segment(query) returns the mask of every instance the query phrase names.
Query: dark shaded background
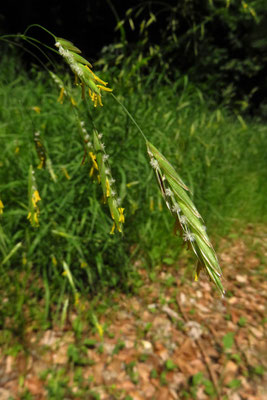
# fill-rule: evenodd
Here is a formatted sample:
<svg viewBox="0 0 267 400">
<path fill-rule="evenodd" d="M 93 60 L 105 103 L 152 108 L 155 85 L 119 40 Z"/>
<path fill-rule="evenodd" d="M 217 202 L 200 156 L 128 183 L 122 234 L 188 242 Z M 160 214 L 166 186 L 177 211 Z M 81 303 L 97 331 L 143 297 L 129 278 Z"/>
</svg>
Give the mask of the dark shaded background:
<svg viewBox="0 0 267 400">
<path fill-rule="evenodd" d="M 145 2 L 138 0 L 121 1 L 117 0 L 83 0 L 67 2 L 59 1 L 20 1 L 11 0 L 3 2 L 0 7 L 0 34 L 13 34 L 22 33 L 31 24 L 40 24 L 58 36 L 72 41 L 81 49 L 84 56 L 94 62 L 98 57 L 103 46 L 123 41 L 122 33 L 115 29 L 117 22 L 125 17 L 125 13 L 129 8 L 147 4 L 147 16 L 151 9 L 157 16 L 157 22 L 149 27 L 147 44 L 141 46 L 138 30 L 132 31 L 128 22 L 124 26 L 127 43 L 124 54 L 130 55 L 134 50 L 137 59 L 140 50 L 146 52 L 150 44 L 158 44 L 164 60 L 168 63 L 168 77 L 172 80 L 187 74 L 192 82 L 198 85 L 218 102 L 235 107 L 244 101 L 249 103 L 249 107 L 244 110 L 252 115 L 260 115 L 267 119 L 267 102 L 266 98 L 267 84 L 267 13 L 266 0 L 246 1 L 256 6 L 260 21 L 258 25 L 249 14 L 242 13 L 242 0 L 232 0 L 228 9 L 224 3 L 214 0 L 215 7 L 211 7 L 209 0 L 168 0 Z M 34 26 L 27 34 L 53 47 L 54 41 L 51 36 Z M 178 44 L 172 43 L 167 29 L 173 16 L 176 20 Z M 211 15 L 210 21 L 205 24 L 205 35 L 201 41 L 199 29 L 194 35 L 191 27 L 199 25 Z M 159 60 L 155 57 L 154 66 L 160 71 Z M 219 7 L 222 11 L 215 15 Z M 108 58 L 107 62 L 111 65 L 112 61 Z M 27 60 L 28 56 L 21 54 Z M 140 23 L 138 19 L 134 22 Z"/>
<path fill-rule="evenodd" d="M 57 36 L 66 38 L 74 42 L 82 49 L 84 53 L 90 54 L 91 59 L 96 57 L 103 46 L 119 39 L 119 32 L 115 32 L 116 20 L 108 1 L 104 0 L 93 1 L 87 0 L 72 1 L 68 2 L 54 1 L 32 1 L 34 0 L 22 1 L 11 0 L 3 2 L 0 7 L 1 34 L 11 34 L 22 33 L 31 24 L 40 24 L 49 30 Z M 112 3 L 121 18 L 124 16 L 126 10 L 137 2 L 135 1 L 127 1 L 123 2 L 114 0 Z M 36 27 L 27 33 L 39 39 L 53 42 L 50 37 Z M 130 39 L 134 40 L 133 34 Z"/>
</svg>

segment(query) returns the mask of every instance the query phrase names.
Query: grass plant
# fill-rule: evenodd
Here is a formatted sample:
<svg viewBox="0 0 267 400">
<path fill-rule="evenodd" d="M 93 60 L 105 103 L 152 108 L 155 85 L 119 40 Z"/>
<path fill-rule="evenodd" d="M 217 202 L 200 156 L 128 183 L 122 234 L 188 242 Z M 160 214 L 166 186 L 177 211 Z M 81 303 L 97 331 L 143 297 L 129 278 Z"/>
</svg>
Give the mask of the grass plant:
<svg viewBox="0 0 267 400">
<path fill-rule="evenodd" d="M 61 53 L 81 81 L 78 90 L 73 90 L 72 79 L 61 65 L 51 80 L 49 74 L 33 65 L 27 73 L 16 56 L 10 56 L 7 49 L 1 61 L 0 108 L 1 119 L 0 126 L 1 153 L 0 166 L 0 239 L 2 286 L 2 297 L 14 299 L 19 317 L 24 305 L 31 303 L 31 291 L 45 299 L 44 321 L 51 311 L 51 305 L 56 304 L 55 311 L 65 315 L 71 295 L 79 305 L 79 293 L 94 293 L 106 286 L 126 288 L 138 275 L 132 265 L 132 259 L 139 255 L 152 266 L 167 257 L 175 262 L 183 241 L 172 235 L 173 216 L 163 210 L 162 192 L 157 190 L 152 168 L 146 155 L 144 137 L 137 132 L 136 126 L 141 126 L 150 152 L 163 170 L 159 181 L 165 175 L 172 190 L 180 199 L 180 205 L 189 222 L 190 230 L 178 218 L 184 234 L 203 235 L 197 241 L 202 251 L 193 248 L 205 268 L 213 264 L 214 271 L 208 274 L 223 293 L 217 272 L 221 274 L 213 248 L 203 229 L 199 227 L 200 215 L 193 204 L 193 200 L 209 228 L 216 226 L 216 233 L 220 234 L 235 223 L 261 221 L 266 213 L 266 188 L 264 152 L 266 145 L 266 127 L 251 121 L 244 121 L 240 115 L 231 115 L 221 107 L 211 109 L 205 95 L 183 77 L 171 84 L 166 82 L 158 84 L 158 75 L 139 76 L 136 84 L 133 78 L 124 80 L 123 76 L 115 79 L 114 96 L 107 94 L 103 99 L 104 108 L 94 107 L 102 104 L 101 91 L 105 91 L 106 81 L 113 82 L 107 70 L 101 79 L 92 70 L 89 62 L 81 57 L 78 49 L 62 39 L 56 40 L 62 48 Z M 192 197 L 185 197 L 183 183 L 177 188 L 177 171 L 174 179 L 173 165 L 190 189 Z M 0 325 L 9 312 L 10 304 L 3 302 Z M 32 277 L 42 277 L 43 281 L 32 287 Z M 116 228 L 119 233 L 112 236 Z M 90 103 L 84 101 L 87 95 Z"/>
</svg>

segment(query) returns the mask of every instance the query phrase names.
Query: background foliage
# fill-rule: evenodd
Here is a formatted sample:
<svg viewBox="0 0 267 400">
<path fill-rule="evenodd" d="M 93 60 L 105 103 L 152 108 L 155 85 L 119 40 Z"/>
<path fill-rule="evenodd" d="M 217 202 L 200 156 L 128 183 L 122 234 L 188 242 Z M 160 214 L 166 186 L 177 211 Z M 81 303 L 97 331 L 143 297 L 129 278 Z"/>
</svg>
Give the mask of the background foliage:
<svg viewBox="0 0 267 400">
<path fill-rule="evenodd" d="M 11 0 L 0 6 L 0 229 L 0 394 L 23 399 L 46 396 L 52 399 L 79 398 L 101 398 L 96 389 L 105 389 L 109 398 L 133 398 L 119 389 L 122 382 L 140 389 L 144 384 L 166 397 L 166 390 L 175 388 L 182 398 L 214 397 L 257 396 L 263 388 L 265 366 L 262 357 L 264 345 L 264 299 L 266 276 L 264 244 L 267 188 L 266 163 L 267 132 L 266 77 L 266 12 L 264 0 L 246 2 L 238 0 L 212 1 L 126 1 L 123 9 L 118 1 L 79 1 L 79 8 L 67 2 L 15 2 Z M 226 299 L 217 301 L 214 289 L 200 275 L 200 282 L 193 282 L 196 259 L 185 247 L 181 238 L 174 235 L 173 219 L 162 200 L 142 137 L 129 117 L 109 93 L 103 96 L 104 107 L 94 109 L 92 102 L 82 102 L 80 88 L 75 86 L 69 68 L 54 51 L 54 40 L 36 26 L 27 31 L 35 40 L 15 35 L 33 23 L 40 23 L 57 35 L 72 40 L 92 63 L 98 76 L 107 81 L 117 97 L 139 123 L 148 139 L 166 156 L 191 190 L 193 200 L 204 219 L 207 230 L 223 268 Z M 84 144 L 76 114 L 91 135 L 90 111 L 96 127 L 101 133 L 125 216 L 124 234 L 109 235 L 113 222 L 98 181 L 90 176 L 91 164 L 85 161 Z M 40 227 L 33 227 L 27 217 L 32 200 L 32 168 L 40 198 Z M 66 96 L 62 105 L 59 89 L 51 78 L 50 71 L 56 72 L 77 103 L 76 113 Z M 46 166 L 41 169 L 36 145 L 37 131 L 46 155 Z M 112 384 L 108 385 L 107 372 Z"/>
<path fill-rule="evenodd" d="M 109 236 L 112 223 L 106 206 L 101 204 L 101 194 L 97 183 L 89 178 L 89 165 L 83 165 L 83 145 L 78 132 L 76 119 L 68 102 L 58 103 L 58 90 L 46 70 L 41 68 L 38 60 L 22 55 L 24 50 L 33 50 L 41 62 L 58 73 L 70 89 L 72 84 L 68 69 L 58 65 L 60 59 L 49 53 L 56 69 L 35 49 L 21 40 L 13 41 L 9 38 L 2 46 L 4 55 L 1 60 L 0 133 L 1 146 L 0 173 L 0 196 L 5 208 L 1 217 L 0 240 L 2 287 L 2 296 L 15 301 L 2 304 L 2 324 L 6 315 L 14 313 L 14 304 L 19 322 L 23 323 L 21 311 L 26 300 L 21 294 L 27 288 L 27 301 L 31 301 L 31 293 L 45 301 L 45 316 L 49 316 L 51 303 L 58 303 L 58 312 L 64 308 L 66 297 L 71 293 L 96 293 L 106 287 L 121 287 L 125 290 L 132 290 L 141 283 L 134 261 L 139 258 L 149 269 L 161 262 L 175 263 L 178 255 L 186 255 L 178 239 L 172 235 L 173 221 L 162 203 L 146 154 L 144 143 L 129 118 L 108 94 L 103 100 L 104 109 L 91 109 L 96 126 L 102 133 L 126 216 L 124 236 Z M 249 111 L 264 119 L 264 100 L 260 98 L 265 82 L 263 74 L 266 52 L 263 2 L 213 2 L 200 3 L 184 1 L 177 3 L 143 3 L 127 11 L 123 21 L 117 13 L 115 3 L 107 2 L 117 20 L 117 39 L 103 47 L 95 65 L 96 72 L 113 87 L 114 92 L 134 116 L 148 137 L 172 163 L 192 190 L 194 201 L 202 215 L 214 239 L 231 228 L 251 222 L 264 221 L 266 214 L 266 182 L 264 150 L 266 146 L 266 127 L 260 118 L 252 119 Z M 30 164 L 35 169 L 37 185 L 41 196 L 40 209 L 40 227 L 34 230 L 27 219 L 28 209 L 28 175 Z M 39 131 L 52 166 L 43 170 L 36 169 L 39 163 L 34 143 L 35 131 Z M 76 90 L 73 95 L 81 108 L 80 91 Z M 87 121 L 86 113 L 81 112 L 81 119 Z M 66 272 L 66 264 L 71 274 L 73 283 Z M 24 48 L 18 52 L 13 49 L 18 45 Z M 194 261 L 190 259 L 190 267 L 193 272 Z M 33 279 L 38 279 L 38 285 L 32 285 Z M 28 32 L 33 36 L 37 29 Z"/>
<path fill-rule="evenodd" d="M 265 70 L 267 61 L 266 23 L 267 15 L 265 0 L 244 1 L 240 0 L 212 0 L 198 1 L 194 0 L 128 1 L 124 4 L 116 0 L 103 0 L 98 2 L 84 1 L 80 2 L 78 7 L 62 2 L 49 2 L 37 5 L 31 1 L 14 5 L 12 1 L 2 5 L 0 9 L 0 17 L 2 21 L 1 33 L 22 33 L 27 25 L 38 23 L 46 27 L 60 37 L 67 37 L 79 45 L 85 56 L 93 61 L 97 61 L 101 52 L 102 65 L 106 63 L 106 68 L 118 67 L 115 76 L 128 66 L 130 76 L 135 77 L 137 71 L 147 75 L 154 69 L 162 78 L 169 79 L 173 82 L 181 77 L 186 73 L 195 84 L 201 87 L 214 103 L 222 103 L 230 108 L 261 117 L 266 119 L 266 92 L 267 86 Z M 53 45 L 48 35 L 36 29 L 30 33 L 45 43 Z M 17 12 L 13 12 L 14 6 Z"/>
<path fill-rule="evenodd" d="M 34 68 L 28 74 L 22 70 L 17 59 L 6 57 L 2 60 L 1 75 L 1 142 L 4 150 L 1 154 L 1 198 L 5 206 L 2 218 L 1 251 L 4 259 L 19 240 L 23 249 L 13 256 L 11 263 L 29 262 L 32 268 L 41 274 L 45 265 L 54 283 L 61 282 L 62 262 L 66 261 L 74 275 L 78 289 L 94 290 L 97 282 L 115 286 L 121 274 L 128 274 L 131 256 L 142 255 L 150 266 L 169 256 L 174 261 L 181 249 L 176 237 L 172 236 L 172 219 L 161 200 L 147 157 L 143 140 L 123 111 L 111 97 L 105 96 L 103 109 L 92 109 L 96 125 L 102 132 L 126 215 L 125 237 L 109 235 L 112 224 L 106 205 L 101 206 L 101 193 L 97 183 L 89 178 L 90 165 L 82 165 L 83 155 L 83 145 L 79 135 L 75 115 L 67 101 L 62 105 L 57 102 L 58 90 L 46 73 Z M 266 189 L 264 152 L 266 137 L 266 129 L 264 125 L 247 122 L 239 115 L 228 115 L 223 107 L 211 108 L 203 93 L 184 77 L 170 85 L 157 83 L 157 74 L 140 78 L 138 86 L 122 76 L 113 86 L 119 98 L 135 116 L 150 140 L 157 145 L 178 170 L 192 190 L 194 199 L 209 228 L 216 224 L 216 234 L 223 233 L 234 223 L 262 220 L 266 208 L 265 199 Z M 27 183 L 30 164 L 35 168 L 37 184 L 41 197 L 40 229 L 33 229 L 27 221 L 28 205 Z M 39 162 L 34 143 L 34 134 L 38 130 L 57 179 L 55 183 L 48 167 L 43 170 L 37 169 Z M 80 92 L 76 91 L 76 102 L 81 103 Z M 40 114 L 33 110 L 35 106 L 40 107 Z M 112 77 L 107 74 L 105 78 L 112 83 Z M 68 82 L 68 76 L 61 76 Z"/>
<path fill-rule="evenodd" d="M 174 82 L 186 73 L 195 84 L 200 85 L 215 103 L 219 102 L 237 110 L 248 112 L 266 117 L 266 80 L 264 72 L 267 60 L 266 21 L 267 16 L 265 4 L 263 0 L 248 2 L 238 0 L 232 1 L 208 1 L 202 2 L 185 0 L 177 2 L 139 2 L 127 10 L 124 18 L 118 21 L 117 29 L 120 34 L 118 43 L 102 50 L 104 57 L 108 52 L 109 67 L 112 59 L 115 65 L 125 63 L 132 67 L 131 75 L 140 68 L 148 73 L 153 67 L 159 75 Z"/>
</svg>

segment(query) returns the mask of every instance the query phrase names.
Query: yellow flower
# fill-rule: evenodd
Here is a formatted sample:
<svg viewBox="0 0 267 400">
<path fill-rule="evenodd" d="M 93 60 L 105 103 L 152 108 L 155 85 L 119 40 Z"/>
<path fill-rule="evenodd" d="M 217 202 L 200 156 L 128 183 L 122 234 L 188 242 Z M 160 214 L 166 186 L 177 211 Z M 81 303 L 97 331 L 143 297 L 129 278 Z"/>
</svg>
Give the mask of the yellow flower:
<svg viewBox="0 0 267 400">
<path fill-rule="evenodd" d="M 106 178 L 106 197 L 110 197 L 110 184 L 108 178 Z"/>
<path fill-rule="evenodd" d="M 89 90 L 88 92 L 91 99 L 94 104 L 94 107 L 97 107 L 98 103 L 99 103 L 100 106 L 103 106 L 101 99 L 101 95 L 97 94 L 90 89 Z"/>
<path fill-rule="evenodd" d="M 39 213 L 39 209 L 37 203 L 37 202 L 41 200 L 38 190 L 34 190 L 32 194 L 32 198 L 31 199 L 32 205 L 31 210 L 28 214 L 27 219 L 29 219 L 31 223 L 32 226 L 38 226 L 39 224 L 39 219 L 38 221 Z"/>
<path fill-rule="evenodd" d="M 107 82 L 106 82 L 100 79 L 88 66 L 89 65 L 84 66 L 87 68 L 92 75 L 95 82 L 99 82 L 101 84 L 105 86 L 109 83 Z"/>
<path fill-rule="evenodd" d="M 119 218 L 119 222 L 124 223 L 125 221 L 125 216 L 123 215 L 124 209 L 125 208 L 118 208 L 118 210 L 120 214 Z"/>
<path fill-rule="evenodd" d="M 94 168 L 92 165 L 92 168 L 90 170 L 89 176 L 92 177 L 94 172 Z"/>
<path fill-rule="evenodd" d="M 29 212 L 27 218 L 27 220 L 28 218 L 33 226 L 38 226 L 39 224 L 38 216 L 39 214 L 39 210 L 35 211 L 34 211 L 32 215 L 32 212 Z"/>
<path fill-rule="evenodd" d="M 39 210 L 37 211 L 34 212 L 33 220 L 34 218 L 34 223 L 37 225 L 39 225 L 38 214 L 39 214 Z"/>
<path fill-rule="evenodd" d="M 70 100 L 72 104 L 72 105 L 76 107 L 77 105 L 77 104 L 73 97 L 71 95 Z"/>
<path fill-rule="evenodd" d="M 38 190 L 36 190 L 33 192 L 32 199 L 33 207 L 36 208 L 37 206 L 36 207 L 37 202 L 41 200 Z"/>
<path fill-rule="evenodd" d="M 89 91 L 88 92 L 91 99 L 94 104 L 94 107 L 97 107 L 97 105 L 103 106 L 101 98 L 101 91 L 112 92 L 112 89 L 105 87 L 109 83 L 100 79 L 88 66 L 89 65 L 85 65 L 85 67 L 90 73 L 90 77 L 88 77 L 88 78 L 90 82 L 88 82 L 89 87 Z"/>
<path fill-rule="evenodd" d="M 57 261 L 55 256 L 53 254 L 52 257 L 52 264 L 55 266 L 57 266 Z"/>
<path fill-rule="evenodd" d="M 87 262 L 83 261 L 81 261 L 80 266 L 82 268 L 84 268 L 88 266 Z"/>
<path fill-rule="evenodd" d="M 41 110 L 40 107 L 36 106 L 35 106 L 31 108 L 33 109 L 31 110 L 33 110 L 37 113 L 40 114 Z"/>
<path fill-rule="evenodd" d="M 113 90 L 114 89 L 108 88 L 106 87 L 101 85 L 97 85 L 98 88 L 104 91 L 108 92 L 112 92 Z"/>
<path fill-rule="evenodd" d="M 195 272 L 195 276 L 194 280 L 197 281 L 198 281 L 198 279 L 200 272 L 202 268 L 201 264 L 198 262 L 197 267 Z"/>
<path fill-rule="evenodd" d="M 89 156 L 90 156 L 93 163 L 93 165 L 90 171 L 89 176 L 91 177 L 93 176 L 94 170 L 99 170 L 98 165 L 96 160 L 96 156 L 93 152 L 89 152 Z"/>
<path fill-rule="evenodd" d="M 104 333 L 102 325 L 97 322 L 95 325 L 100 337 L 102 338 L 103 337 L 103 333 Z"/>
<path fill-rule="evenodd" d="M 96 156 L 91 152 L 89 152 L 89 154 L 92 160 L 94 168 L 97 170 L 98 170 L 98 165 L 96 161 Z"/>
<path fill-rule="evenodd" d="M 4 206 L 2 201 L 0 199 L 0 214 L 4 213 L 3 212 Z"/>
<path fill-rule="evenodd" d="M 110 234 L 114 234 L 115 228 L 116 227 L 115 222 L 114 222 L 110 232 Z"/>
<path fill-rule="evenodd" d="M 64 92 L 65 90 L 63 86 L 60 91 L 60 94 L 57 100 L 60 104 L 63 104 L 64 94 Z"/>
<path fill-rule="evenodd" d="M 62 167 L 62 170 L 67 180 L 70 180 L 71 179 L 66 168 L 64 167 Z"/>
<path fill-rule="evenodd" d="M 45 161 L 45 158 L 42 158 L 40 161 L 39 165 L 37 167 L 38 169 L 42 169 L 44 165 Z"/>
<path fill-rule="evenodd" d="M 120 207 L 117 209 L 119 213 L 119 218 L 115 221 L 114 221 L 113 225 L 111 229 L 110 234 L 114 234 L 114 232 L 116 227 L 116 225 L 119 232 L 122 232 L 122 225 L 125 221 L 125 216 L 123 214 L 124 210 L 125 209 Z M 114 216 L 114 215 L 111 214 L 112 218 L 115 220 Z"/>
</svg>

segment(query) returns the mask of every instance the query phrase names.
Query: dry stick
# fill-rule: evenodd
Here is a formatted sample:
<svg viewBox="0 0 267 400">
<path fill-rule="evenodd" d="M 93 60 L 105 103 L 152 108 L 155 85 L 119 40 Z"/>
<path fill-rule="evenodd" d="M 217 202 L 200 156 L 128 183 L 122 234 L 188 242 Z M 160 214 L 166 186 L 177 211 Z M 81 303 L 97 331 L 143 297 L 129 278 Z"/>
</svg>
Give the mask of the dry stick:
<svg viewBox="0 0 267 400">
<path fill-rule="evenodd" d="M 206 354 L 201 342 L 200 339 L 196 339 L 195 341 L 200 351 L 205 363 L 216 392 L 218 400 L 221 400 L 220 391 L 219 391 L 217 379 L 211 363 L 209 358 Z M 176 301 L 181 314 L 185 322 L 189 322 L 189 320 L 182 307 L 179 300 L 178 296 L 176 296 Z"/>
</svg>

